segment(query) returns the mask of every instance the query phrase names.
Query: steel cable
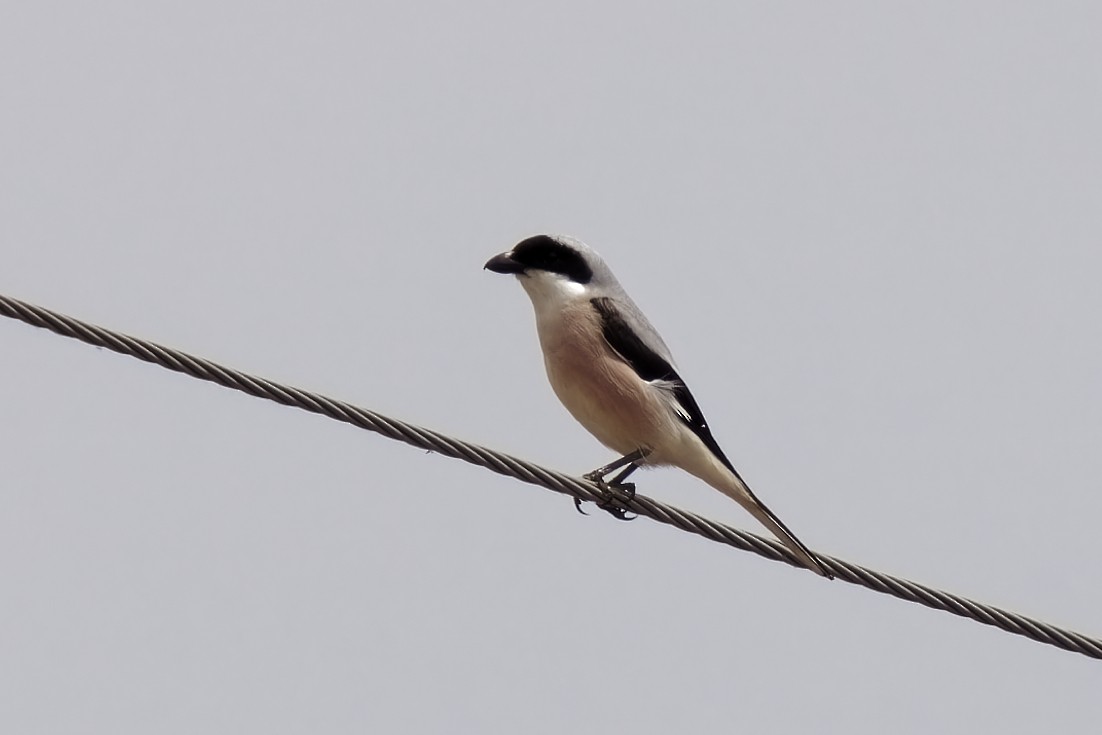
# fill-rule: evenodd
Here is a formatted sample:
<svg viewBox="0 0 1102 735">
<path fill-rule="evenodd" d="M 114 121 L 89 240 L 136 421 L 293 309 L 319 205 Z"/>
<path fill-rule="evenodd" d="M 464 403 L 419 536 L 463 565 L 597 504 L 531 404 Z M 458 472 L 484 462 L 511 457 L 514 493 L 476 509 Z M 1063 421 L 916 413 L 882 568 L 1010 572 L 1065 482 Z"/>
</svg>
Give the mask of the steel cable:
<svg viewBox="0 0 1102 735">
<path fill-rule="evenodd" d="M 0 314 L 42 328 L 260 398 L 330 417 L 411 445 L 465 461 L 520 480 L 589 502 L 608 502 L 606 490 L 586 480 L 543 467 L 500 452 L 394 419 L 341 401 L 260 378 L 167 347 L 109 330 L 0 294 Z M 837 558 L 816 554 L 821 561 L 838 579 L 902 599 L 1000 628 L 1005 631 L 1097 659 L 1102 659 L 1102 640 L 894 576 L 868 569 Z M 617 493 L 613 501 L 633 513 L 766 558 L 804 568 L 780 543 L 711 520 L 638 494 L 632 499 Z"/>
</svg>

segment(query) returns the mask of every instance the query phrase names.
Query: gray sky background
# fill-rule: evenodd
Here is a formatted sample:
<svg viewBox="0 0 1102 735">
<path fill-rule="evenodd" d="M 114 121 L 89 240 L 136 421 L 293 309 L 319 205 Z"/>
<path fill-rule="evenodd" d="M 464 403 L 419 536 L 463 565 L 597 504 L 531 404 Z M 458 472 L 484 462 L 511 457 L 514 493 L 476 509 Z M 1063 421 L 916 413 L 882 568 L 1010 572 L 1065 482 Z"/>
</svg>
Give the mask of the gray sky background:
<svg viewBox="0 0 1102 735">
<path fill-rule="evenodd" d="M 598 248 L 667 339 L 724 448 L 760 494 L 812 548 L 1102 636 L 1102 492 L 1102 143 L 1102 11 L 1097 3 L 591 3 L 193 2 L 7 3 L 0 10 L 0 292 L 557 467 L 582 473 L 611 457 L 562 410 L 545 382 L 528 299 L 513 281 L 480 270 L 487 257 L 538 231 L 573 233 Z M 488 472 L 4 320 L 0 322 L 0 731 L 7 733 L 263 733 L 1088 732 L 1102 717 L 1101 663 L 703 541 L 660 525 L 576 515 L 568 499 Z M 643 474 L 639 491 L 761 533 L 747 513 L 693 478 L 668 470 Z"/>
</svg>

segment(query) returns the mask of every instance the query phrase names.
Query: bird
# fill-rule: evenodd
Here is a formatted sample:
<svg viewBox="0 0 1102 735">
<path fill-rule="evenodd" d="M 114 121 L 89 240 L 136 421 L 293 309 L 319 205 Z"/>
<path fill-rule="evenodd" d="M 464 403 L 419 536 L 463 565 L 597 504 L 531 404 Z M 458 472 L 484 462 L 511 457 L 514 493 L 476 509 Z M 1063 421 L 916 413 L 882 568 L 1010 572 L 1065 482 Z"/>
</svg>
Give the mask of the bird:
<svg viewBox="0 0 1102 735">
<path fill-rule="evenodd" d="M 554 393 L 574 419 L 606 447 L 622 455 L 619 459 L 584 476 L 607 488 L 604 477 L 621 468 L 609 486 L 634 492 L 634 485 L 623 481 L 640 466 L 674 466 L 687 472 L 734 500 L 775 535 L 802 565 L 828 579 L 834 578 L 823 564 L 751 490 L 717 443 L 697 401 L 677 371 L 673 357 L 661 336 L 626 292 L 598 253 L 580 240 L 564 235 L 540 234 L 525 238 L 511 248 L 489 259 L 483 268 L 495 273 L 515 275 L 531 300 L 547 376 Z"/>
</svg>

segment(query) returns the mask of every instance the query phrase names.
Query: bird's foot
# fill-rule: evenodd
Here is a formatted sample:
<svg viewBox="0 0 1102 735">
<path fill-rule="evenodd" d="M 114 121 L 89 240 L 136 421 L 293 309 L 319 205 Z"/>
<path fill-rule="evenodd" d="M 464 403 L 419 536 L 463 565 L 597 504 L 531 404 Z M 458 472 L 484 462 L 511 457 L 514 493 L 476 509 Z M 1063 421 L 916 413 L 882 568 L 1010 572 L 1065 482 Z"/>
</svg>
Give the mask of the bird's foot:
<svg viewBox="0 0 1102 735">
<path fill-rule="evenodd" d="M 605 483 L 604 477 L 612 472 L 607 467 L 602 467 L 587 473 L 581 477 L 586 480 L 595 484 L 603 486 Z"/>
<path fill-rule="evenodd" d="M 619 520 L 631 521 L 637 516 L 629 514 L 622 504 L 629 503 L 634 499 L 636 492 L 634 483 L 624 483 L 610 484 L 598 479 L 594 481 L 605 494 L 603 499 L 595 503 L 597 507 L 605 511 Z M 574 497 L 574 503 L 577 511 L 583 515 L 590 515 L 582 509 L 582 500 Z"/>
<path fill-rule="evenodd" d="M 602 488 L 605 492 L 605 498 L 597 503 L 597 507 L 608 513 L 618 520 L 627 521 L 633 520 L 638 516 L 629 514 L 624 506 L 634 500 L 636 493 L 635 483 L 623 482 L 608 484 L 601 482 Z"/>
<path fill-rule="evenodd" d="M 610 464 L 583 475 L 583 478 L 597 485 L 602 491 L 604 495 L 603 499 L 597 502 L 597 506 L 619 520 L 632 520 L 638 516 L 630 515 L 624 506 L 635 499 L 635 483 L 625 482 L 626 478 L 638 468 L 640 462 L 651 452 L 647 449 L 639 449 L 620 458 Z M 584 515 L 588 515 L 581 509 L 581 499 L 575 498 L 575 508 Z M 623 468 L 611 481 L 606 481 L 604 476 Z"/>
</svg>

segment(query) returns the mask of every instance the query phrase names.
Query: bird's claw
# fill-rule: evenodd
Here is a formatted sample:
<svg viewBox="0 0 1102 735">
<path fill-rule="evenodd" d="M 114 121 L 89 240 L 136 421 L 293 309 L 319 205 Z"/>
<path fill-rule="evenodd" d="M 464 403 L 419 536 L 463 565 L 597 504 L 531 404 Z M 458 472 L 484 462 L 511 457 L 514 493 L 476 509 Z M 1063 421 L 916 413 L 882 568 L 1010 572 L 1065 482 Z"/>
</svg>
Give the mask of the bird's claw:
<svg viewBox="0 0 1102 735">
<path fill-rule="evenodd" d="M 628 511 L 622 508 L 611 506 L 602 508 L 613 517 L 621 521 L 631 521 L 638 517 L 636 515 L 630 515 Z"/>
<path fill-rule="evenodd" d="M 609 484 L 599 480 L 596 482 L 604 493 L 603 499 L 595 503 L 597 507 L 606 512 L 618 520 L 627 521 L 633 520 L 638 516 L 630 514 L 622 505 L 634 500 L 636 492 L 634 483 L 625 483 Z M 575 497 L 575 505 L 579 512 L 588 515 L 581 508 L 581 500 Z"/>
<path fill-rule="evenodd" d="M 597 506 L 619 520 L 632 520 L 638 515 L 630 515 L 624 505 L 630 503 L 635 499 L 636 487 L 634 483 L 623 481 L 638 468 L 640 463 L 650 453 L 650 449 L 639 449 L 607 465 L 583 475 L 584 479 L 598 486 L 602 492 L 603 498 L 596 502 Z M 605 481 L 604 477 L 624 467 L 611 481 Z M 575 505 L 579 512 L 583 513 L 580 499 L 574 498 Z"/>
<path fill-rule="evenodd" d="M 634 501 L 636 494 L 636 485 L 632 482 L 622 482 L 611 486 L 615 489 L 623 492 L 626 497 L 626 502 L 630 502 Z"/>
<path fill-rule="evenodd" d="M 582 508 L 582 499 L 575 497 L 573 499 L 576 509 L 579 513 L 583 515 L 588 516 L 589 514 L 585 512 Z"/>
</svg>

